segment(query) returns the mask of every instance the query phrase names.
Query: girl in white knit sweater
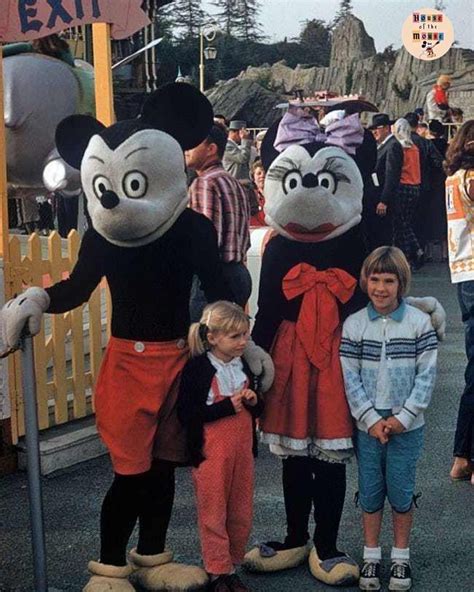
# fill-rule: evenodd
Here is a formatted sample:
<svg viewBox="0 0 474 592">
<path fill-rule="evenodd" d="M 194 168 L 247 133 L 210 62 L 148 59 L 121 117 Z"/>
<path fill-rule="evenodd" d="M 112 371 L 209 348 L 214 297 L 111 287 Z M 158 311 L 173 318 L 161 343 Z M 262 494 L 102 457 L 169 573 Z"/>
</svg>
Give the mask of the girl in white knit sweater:
<svg viewBox="0 0 474 592">
<path fill-rule="evenodd" d="M 429 404 L 435 382 L 437 350 L 437 339 L 428 315 L 407 304 L 403 299 L 407 292 L 410 279 L 410 267 L 403 253 L 397 247 L 377 248 L 364 262 L 361 273 L 360 284 L 371 300 L 366 308 L 348 317 L 344 324 L 340 352 L 347 398 L 357 426 L 355 444 L 359 470 L 359 500 L 363 511 L 364 545 L 364 563 L 361 571 L 360 590 L 379 590 L 381 553 L 379 542 L 385 496 L 392 507 L 394 538 L 389 590 L 409 590 L 411 586 L 411 569 L 409 559 L 409 540 L 413 519 L 413 499 L 415 483 L 416 463 L 422 450 L 424 423 L 423 412 Z"/>
</svg>

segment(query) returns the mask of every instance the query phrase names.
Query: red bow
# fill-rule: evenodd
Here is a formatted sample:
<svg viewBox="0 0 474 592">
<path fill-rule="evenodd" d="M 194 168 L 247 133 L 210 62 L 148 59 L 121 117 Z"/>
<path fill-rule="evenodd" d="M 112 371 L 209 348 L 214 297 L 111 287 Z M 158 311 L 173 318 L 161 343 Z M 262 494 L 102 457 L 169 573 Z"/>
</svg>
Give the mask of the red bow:
<svg viewBox="0 0 474 592">
<path fill-rule="evenodd" d="M 357 282 L 351 275 L 342 269 L 332 268 L 325 271 L 318 271 L 309 264 L 301 263 L 292 268 L 283 279 L 282 288 L 287 300 L 291 300 L 304 293 L 302 304 L 296 324 L 296 332 L 312 364 L 320 370 L 326 368 L 330 362 L 334 333 L 339 324 L 339 313 L 337 300 L 346 303 L 353 295 Z"/>
</svg>

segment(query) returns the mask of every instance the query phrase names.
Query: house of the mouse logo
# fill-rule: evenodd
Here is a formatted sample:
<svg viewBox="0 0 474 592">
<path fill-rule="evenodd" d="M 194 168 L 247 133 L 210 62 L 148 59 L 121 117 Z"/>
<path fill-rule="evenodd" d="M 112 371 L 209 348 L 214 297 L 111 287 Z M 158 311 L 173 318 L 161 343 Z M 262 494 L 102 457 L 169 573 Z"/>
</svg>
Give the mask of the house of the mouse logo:
<svg viewBox="0 0 474 592">
<path fill-rule="evenodd" d="M 454 41 L 454 33 L 452 24 L 449 18 L 440 11 L 432 8 L 422 8 L 411 13 L 407 18 L 404 23 L 402 31 L 402 40 L 405 47 L 410 54 L 419 59 L 429 61 L 438 59 L 447 53 L 451 47 Z"/>
</svg>

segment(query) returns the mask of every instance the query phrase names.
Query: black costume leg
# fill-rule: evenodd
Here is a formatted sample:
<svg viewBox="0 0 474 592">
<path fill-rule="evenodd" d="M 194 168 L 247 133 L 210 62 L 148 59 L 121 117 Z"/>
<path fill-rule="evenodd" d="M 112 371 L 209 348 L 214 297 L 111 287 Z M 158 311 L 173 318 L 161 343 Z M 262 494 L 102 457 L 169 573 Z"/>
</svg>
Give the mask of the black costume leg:
<svg viewBox="0 0 474 592">
<path fill-rule="evenodd" d="M 311 463 L 314 477 L 312 481 L 312 494 L 314 506 L 314 516 L 316 525 L 314 537 L 314 542 L 318 555 L 321 560 L 343 555 L 337 548 L 337 541 L 338 531 L 343 509 L 346 489 L 346 465 L 339 463 L 331 463 L 316 459 L 308 459 Z"/>
<path fill-rule="evenodd" d="M 147 472 L 136 475 L 123 475 L 115 474 L 114 480 L 104 499 L 101 512 L 101 562 L 108 565 L 121 566 L 126 565 L 126 547 L 137 520 L 139 511 L 143 488 L 147 480 Z"/>
<path fill-rule="evenodd" d="M 155 555 L 163 552 L 165 548 L 166 536 L 173 506 L 175 489 L 175 463 L 156 459 L 147 475 L 146 487 L 143 492 L 139 510 L 139 535 L 137 551 L 140 555 Z"/>
<path fill-rule="evenodd" d="M 310 459 L 306 457 L 301 457 L 291 456 L 283 460 L 283 487 L 287 524 L 287 534 L 283 548 L 288 549 L 305 545 L 309 539 L 308 524 L 312 501 L 311 494 L 311 468 Z"/>
</svg>

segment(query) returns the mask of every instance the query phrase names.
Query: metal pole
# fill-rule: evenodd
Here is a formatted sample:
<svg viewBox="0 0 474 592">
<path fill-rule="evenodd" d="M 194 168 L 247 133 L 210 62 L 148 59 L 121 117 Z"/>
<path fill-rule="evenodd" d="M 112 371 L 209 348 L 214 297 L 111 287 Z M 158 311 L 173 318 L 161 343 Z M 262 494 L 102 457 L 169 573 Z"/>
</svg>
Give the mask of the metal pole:
<svg viewBox="0 0 474 592">
<path fill-rule="evenodd" d="M 35 592 L 47 592 L 46 556 L 40 473 L 39 439 L 35 384 L 35 374 L 33 356 L 33 349 L 32 336 L 23 339 L 22 350 L 22 382 L 24 399 L 25 421 L 25 434 L 27 453 L 28 485 L 34 566 Z"/>
<path fill-rule="evenodd" d="M 46 552 L 42 497 L 40 474 L 41 474 L 39 444 L 39 437 L 36 396 L 36 385 L 33 350 L 33 340 L 31 336 L 26 336 L 22 342 L 22 381 L 24 401 L 25 421 L 25 436 L 27 453 L 28 486 L 34 569 L 35 592 L 60 592 L 52 588 L 48 589 L 47 580 Z"/>
<path fill-rule="evenodd" d="M 204 41 L 204 37 L 202 29 L 200 29 L 200 53 L 199 76 L 200 83 L 199 87 L 201 92 L 204 92 Z"/>
</svg>

